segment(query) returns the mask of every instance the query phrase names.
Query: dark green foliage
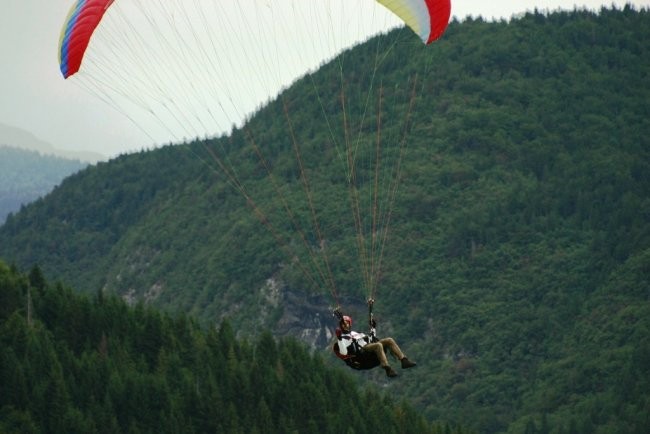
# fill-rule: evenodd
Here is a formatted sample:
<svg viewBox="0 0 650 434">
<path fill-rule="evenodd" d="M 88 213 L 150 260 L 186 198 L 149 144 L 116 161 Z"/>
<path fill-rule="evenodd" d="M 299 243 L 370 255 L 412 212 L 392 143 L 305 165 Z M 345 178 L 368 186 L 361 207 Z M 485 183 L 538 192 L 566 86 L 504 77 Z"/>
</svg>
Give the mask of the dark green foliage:
<svg viewBox="0 0 650 434">
<path fill-rule="evenodd" d="M 72 358 L 98 347 L 144 371 L 165 366 L 167 384 L 143 384 L 128 376 L 115 378 L 105 387 L 124 400 L 148 390 L 187 390 L 192 418 L 207 428 L 262 432 L 271 423 L 285 433 L 305 427 L 286 415 L 270 421 L 274 405 L 292 406 L 308 413 L 305 402 L 292 397 L 255 399 L 248 413 L 260 416 L 260 426 L 242 426 L 238 405 L 253 398 L 252 384 L 279 375 L 268 367 L 251 365 L 251 377 L 240 373 L 229 377 L 222 390 L 219 375 L 204 381 L 228 421 L 223 427 L 209 417 L 214 408 L 194 397 L 185 361 L 203 359 L 182 344 L 174 351 L 156 351 L 178 343 L 163 331 L 166 321 L 147 312 L 150 305 L 193 314 L 206 324 L 230 315 L 234 327 L 208 333 L 205 343 L 235 374 L 237 358 L 271 346 L 267 336 L 250 346 L 236 344 L 235 334 L 245 335 L 280 318 L 259 291 L 270 277 L 301 293 L 315 288 L 296 264 L 308 258 L 253 147 L 258 144 L 302 225 L 312 228 L 289 131 L 298 139 L 340 294 L 362 297 L 355 228 L 351 219 L 349 191 L 337 187 L 346 177 L 337 148 L 346 132 L 358 138 L 360 148 L 371 148 L 377 138 L 376 123 L 382 118 L 383 158 L 390 167 L 406 130 L 408 146 L 401 165 L 402 179 L 393 209 L 376 309 L 382 333 L 390 332 L 420 365 L 391 384 L 391 392 L 408 398 L 431 420 L 449 420 L 449 433 L 459 421 L 480 432 L 631 433 L 646 431 L 650 409 L 650 267 L 650 85 L 650 14 L 627 7 L 590 12 L 528 13 L 510 21 L 488 22 L 477 18 L 451 24 L 443 39 L 428 48 L 399 30 L 359 46 L 294 85 L 229 136 L 124 156 L 74 175 L 43 200 L 25 208 L 0 228 L 0 255 L 27 269 L 37 262 L 45 272 L 94 295 L 110 314 L 84 315 L 82 307 L 62 325 L 56 287 L 44 294 L 38 293 L 39 273 L 15 277 L 14 289 L 1 295 L 0 316 L 9 325 L 20 322 L 13 313 L 30 283 L 42 304 L 38 320 L 67 338 Z M 256 219 L 244 195 L 234 189 L 207 150 L 227 159 L 253 200 L 286 242 L 282 244 Z M 373 82 L 372 107 L 382 89 L 382 110 L 364 110 L 368 65 L 387 40 L 396 45 L 381 62 L 381 85 Z M 136 427 L 123 401 L 96 399 L 106 426 Z M 285 381 L 308 381 L 301 363 L 322 363 L 301 352 L 302 362 L 282 356 L 296 343 L 282 343 L 276 356 L 297 375 Z M 129 343 L 139 356 L 111 353 L 111 335 L 137 328 Z M 3 353 L 3 361 L 21 357 L 34 338 L 12 325 L 8 338 L 23 350 Z M 154 403 L 172 427 L 187 424 L 186 408 L 176 409 L 171 402 Z M 359 164 L 356 188 L 366 198 L 372 183 L 373 163 Z M 130 296 L 143 320 L 134 324 L 125 307 L 98 290 Z M 18 407 L 3 410 L 13 424 L 31 429 L 32 416 Z M 7 372 L 19 397 L 29 392 L 29 372 Z M 76 330 L 87 322 L 104 324 L 90 341 L 77 337 Z M 58 371 L 52 367 L 51 383 L 38 393 L 65 396 L 58 385 Z M 341 123 L 342 86 L 347 96 L 348 130 Z M 192 328 L 181 323 L 171 328 L 186 334 L 180 342 L 192 341 Z M 328 415 L 318 414 L 306 426 L 321 427 Z M 321 251 L 311 229 L 308 251 Z M 66 416 L 79 427 L 85 426 L 74 410 Z M 346 416 L 355 422 L 362 414 L 354 409 Z M 341 85 L 340 66 L 346 70 L 346 81 Z M 323 125 L 323 112 L 332 123 Z"/>
<path fill-rule="evenodd" d="M 374 391 L 360 391 L 352 378 L 338 370 L 327 368 L 318 355 L 310 355 L 303 347 L 291 340 L 276 341 L 268 332 L 261 335 L 255 344 L 235 340 L 227 321 L 218 329 L 203 329 L 186 315 L 173 318 L 141 305 L 130 309 L 118 298 L 101 296 L 92 301 L 61 286 L 50 286 L 45 281 L 40 291 L 33 289 L 34 319 L 30 326 L 25 315 L 26 298 L 26 278 L 0 263 L 0 294 L 20 294 L 18 303 L 0 319 L 0 432 L 85 433 L 151 432 L 334 433 L 348 432 L 437 433 L 437 429 L 406 404 L 398 404 Z"/>
</svg>

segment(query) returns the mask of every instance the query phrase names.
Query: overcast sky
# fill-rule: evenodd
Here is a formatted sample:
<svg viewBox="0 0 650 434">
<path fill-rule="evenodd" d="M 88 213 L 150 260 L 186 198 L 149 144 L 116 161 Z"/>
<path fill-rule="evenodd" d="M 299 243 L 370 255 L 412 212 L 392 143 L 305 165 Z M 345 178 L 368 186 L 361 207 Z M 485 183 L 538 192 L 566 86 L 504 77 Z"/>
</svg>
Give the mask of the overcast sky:
<svg viewBox="0 0 650 434">
<path fill-rule="evenodd" d="M 59 148 L 71 150 L 88 150 L 100 153 L 108 157 L 121 153 L 150 147 L 155 144 L 135 126 L 133 122 L 89 92 L 63 79 L 59 71 L 57 53 L 60 31 L 73 0 L 2 0 L 0 7 L 0 51 L 2 62 L 0 73 L 0 123 L 24 129 Z M 452 0 L 452 15 L 460 19 L 469 15 L 490 18 L 509 18 L 513 15 L 537 8 L 541 10 L 572 9 L 576 6 L 597 10 L 603 5 L 615 4 L 620 7 L 626 3 L 617 1 L 587 0 L 576 2 L 569 0 Z M 650 6 L 650 0 L 629 2 L 638 8 Z M 263 102 L 267 97 L 261 97 L 259 103 Z M 129 0 L 116 0 L 116 3 Z"/>
</svg>

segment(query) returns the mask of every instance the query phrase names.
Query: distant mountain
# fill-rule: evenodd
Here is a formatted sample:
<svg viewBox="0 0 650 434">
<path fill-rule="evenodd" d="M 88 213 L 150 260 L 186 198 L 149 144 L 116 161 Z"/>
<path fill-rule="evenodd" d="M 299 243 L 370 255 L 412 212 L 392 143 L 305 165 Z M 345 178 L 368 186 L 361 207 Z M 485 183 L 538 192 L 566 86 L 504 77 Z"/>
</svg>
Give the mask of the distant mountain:
<svg viewBox="0 0 650 434">
<path fill-rule="evenodd" d="M 650 418 L 650 143 L 650 13 L 629 8 L 526 14 L 508 21 L 488 22 L 478 18 L 452 22 L 441 41 L 430 47 L 398 30 L 360 45 L 290 87 L 228 136 L 120 156 L 72 175 L 46 197 L 24 208 L 0 227 L 0 258 L 25 270 L 37 263 L 45 274 L 97 297 L 113 292 L 144 309 L 143 304 L 191 314 L 210 326 L 228 317 L 237 335 L 255 335 L 262 327 L 318 343 L 332 339 L 333 320 L 327 309 L 340 304 L 365 329 L 367 288 L 378 281 L 375 311 L 380 336 L 392 335 L 419 365 L 388 384 L 376 369 L 362 378 L 380 382 L 391 395 L 411 400 L 428 419 L 455 422 L 481 433 L 646 433 Z M 381 165 L 402 176 L 399 188 L 374 176 Z M 391 220 L 386 244 L 373 244 L 384 219 Z M 85 327 L 85 318 L 70 318 L 70 331 Z M 46 315 L 54 317 L 64 311 L 52 302 Z M 373 194 L 376 185 L 394 201 Z M 375 151 L 371 158 L 359 158 L 363 150 Z M 338 364 L 329 350 L 325 360 Z"/>
<path fill-rule="evenodd" d="M 106 159 L 106 157 L 98 153 L 83 151 L 74 151 L 58 149 L 52 144 L 42 140 L 35 136 L 31 133 L 20 128 L 15 127 L 0 123 L 0 146 L 4 145 L 21 149 L 35 151 L 45 155 L 54 156 L 72 160 L 79 160 L 83 162 L 92 163 Z"/>
<path fill-rule="evenodd" d="M 8 214 L 17 212 L 22 206 L 28 204 L 52 191 L 64 178 L 86 167 L 88 163 L 40 153 L 35 151 L 0 145 L 0 225 L 4 222 Z"/>
</svg>

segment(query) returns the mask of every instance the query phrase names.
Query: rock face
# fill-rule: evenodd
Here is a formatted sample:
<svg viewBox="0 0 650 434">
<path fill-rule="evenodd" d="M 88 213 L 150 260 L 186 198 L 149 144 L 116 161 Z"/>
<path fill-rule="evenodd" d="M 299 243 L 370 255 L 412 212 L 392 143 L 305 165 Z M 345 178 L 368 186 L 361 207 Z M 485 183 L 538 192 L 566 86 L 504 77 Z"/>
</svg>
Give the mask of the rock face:
<svg viewBox="0 0 650 434">
<path fill-rule="evenodd" d="M 313 349 L 318 350 L 326 348 L 333 342 L 337 321 L 332 312 L 335 307 L 330 298 L 322 295 L 312 295 L 285 287 L 276 287 L 279 306 L 282 310 L 282 314 L 274 327 L 273 333 L 278 336 L 292 336 L 302 341 Z M 346 298 L 340 300 L 343 313 L 358 317 L 359 322 L 355 324 L 365 324 L 360 329 L 365 329 L 367 307 L 364 299 L 354 299 Z"/>
</svg>

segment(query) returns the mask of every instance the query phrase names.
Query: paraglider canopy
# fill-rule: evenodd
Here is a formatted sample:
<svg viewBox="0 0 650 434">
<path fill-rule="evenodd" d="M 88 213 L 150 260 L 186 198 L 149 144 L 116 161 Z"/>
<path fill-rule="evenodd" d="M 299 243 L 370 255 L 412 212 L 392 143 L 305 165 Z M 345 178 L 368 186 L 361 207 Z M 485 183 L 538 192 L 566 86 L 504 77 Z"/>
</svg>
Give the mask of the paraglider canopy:
<svg viewBox="0 0 650 434">
<path fill-rule="evenodd" d="M 76 0 L 71 8 L 62 30 L 59 47 L 59 60 L 61 73 L 65 79 L 79 71 L 85 53 L 93 33 L 101 21 L 108 8 L 113 4 L 114 0 Z M 429 44 L 439 38 L 446 28 L 449 20 L 451 8 L 450 0 L 376 0 L 391 11 L 416 33 L 424 43 Z"/>
<path fill-rule="evenodd" d="M 80 68 L 83 57 L 93 33 L 107 10 L 114 0 L 77 0 L 70 10 L 61 33 L 59 55 L 60 70 L 65 79 L 77 72 Z"/>
<path fill-rule="evenodd" d="M 447 26 L 449 20 L 451 8 L 450 0 L 377 0 L 402 19 L 421 39 L 424 43 L 429 44 L 439 38 L 443 33 Z"/>
</svg>

